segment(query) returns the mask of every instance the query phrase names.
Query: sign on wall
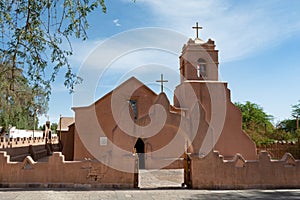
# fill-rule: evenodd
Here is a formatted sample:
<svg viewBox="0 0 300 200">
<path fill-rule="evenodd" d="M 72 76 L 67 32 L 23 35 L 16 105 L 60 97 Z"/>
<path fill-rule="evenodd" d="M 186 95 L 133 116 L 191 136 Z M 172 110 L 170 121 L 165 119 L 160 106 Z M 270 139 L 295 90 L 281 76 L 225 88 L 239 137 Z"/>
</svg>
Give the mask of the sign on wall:
<svg viewBox="0 0 300 200">
<path fill-rule="evenodd" d="M 107 144 L 107 137 L 100 137 L 100 146 L 106 146 Z"/>
</svg>

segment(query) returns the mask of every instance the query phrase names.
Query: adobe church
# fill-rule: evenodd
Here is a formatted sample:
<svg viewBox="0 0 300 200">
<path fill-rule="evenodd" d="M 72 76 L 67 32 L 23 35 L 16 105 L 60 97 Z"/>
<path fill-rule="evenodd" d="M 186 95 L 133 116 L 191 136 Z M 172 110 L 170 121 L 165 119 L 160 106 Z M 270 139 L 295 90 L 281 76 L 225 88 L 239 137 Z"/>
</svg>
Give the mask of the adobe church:
<svg viewBox="0 0 300 200">
<path fill-rule="evenodd" d="M 242 129 L 242 119 L 240 110 L 231 102 L 230 93 L 226 82 L 219 81 L 218 76 L 219 63 L 218 58 L 218 52 L 214 41 L 209 39 L 206 43 L 198 37 L 198 31 L 201 27 L 197 24 L 195 28 L 197 34 L 195 39 L 191 39 L 183 46 L 180 58 L 180 83 L 174 91 L 174 101 L 172 105 L 163 90 L 163 76 L 161 76 L 161 93 L 157 94 L 148 87 L 134 77 L 129 79 L 88 107 L 78 107 L 72 108 L 75 113 L 75 122 L 70 126 L 63 143 L 63 153 L 66 159 L 77 161 L 88 159 L 96 159 L 116 169 L 124 170 L 119 162 L 119 158 L 135 153 L 139 154 L 139 168 L 151 169 L 156 168 L 182 168 L 182 158 L 185 153 L 204 157 L 211 152 L 216 150 L 227 159 L 232 159 L 238 152 L 247 160 L 253 160 L 257 158 L 255 145 Z"/>
<path fill-rule="evenodd" d="M 35 161 L 41 153 L 52 154 L 53 146 L 50 142 L 43 145 L 43 150 L 33 149 L 32 145 L 42 138 L 7 140 L 1 140 L 1 146 L 11 146 L 7 150 L 17 151 L 12 147 L 25 145 L 26 152 L 19 156 L 27 156 L 21 161 L 16 162 L 6 151 L 0 151 L 0 187 L 33 187 L 52 188 L 58 187 L 125 188 L 138 188 L 139 182 L 139 169 L 184 168 L 184 186 L 195 189 L 205 189 L 300 188 L 300 161 L 294 159 L 292 155 L 287 153 L 279 160 L 272 160 L 267 152 L 261 152 L 256 156 L 256 146 L 242 130 L 242 119 L 241 112 L 231 103 L 230 92 L 226 83 L 218 80 L 218 51 L 213 40 L 205 42 L 198 37 L 198 32 L 200 28 L 197 23 L 195 27 L 197 35 L 195 39 L 191 39 L 183 46 L 180 61 L 180 84 L 176 87 L 172 105 L 163 90 L 165 81 L 161 74 L 161 91 L 158 95 L 137 79 L 132 77 L 101 98 L 90 106 L 72 108 L 75 112 L 75 121 L 71 118 L 61 118 L 59 130 L 62 152 L 54 152 L 46 162 Z M 28 143 L 32 152 L 28 156 Z"/>
</svg>

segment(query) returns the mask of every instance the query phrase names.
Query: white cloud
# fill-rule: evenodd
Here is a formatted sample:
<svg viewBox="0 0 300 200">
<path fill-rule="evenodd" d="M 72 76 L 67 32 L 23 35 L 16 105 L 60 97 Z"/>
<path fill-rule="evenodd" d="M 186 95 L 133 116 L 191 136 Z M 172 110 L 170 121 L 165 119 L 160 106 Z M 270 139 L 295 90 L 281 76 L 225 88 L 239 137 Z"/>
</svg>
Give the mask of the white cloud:
<svg viewBox="0 0 300 200">
<path fill-rule="evenodd" d="M 118 83 L 120 77 L 133 69 L 137 69 L 139 66 L 148 65 L 152 63 L 170 66 L 170 62 L 174 70 L 178 70 L 178 60 L 175 56 L 171 59 L 163 53 L 159 53 L 148 52 L 152 46 L 155 50 L 172 48 L 178 57 L 179 56 L 182 45 L 188 41 L 187 36 L 195 37 L 195 31 L 191 28 L 197 20 L 204 28 L 200 33 L 200 37 L 204 39 L 213 38 L 216 42 L 217 47 L 220 51 L 220 61 L 223 62 L 250 56 L 263 50 L 271 47 L 273 48 L 283 40 L 293 35 L 299 30 L 300 24 L 297 20 L 298 13 L 290 10 L 286 7 L 275 4 L 280 1 L 257 1 L 237 3 L 236 1 L 225 1 L 213 0 L 209 1 L 199 0 L 191 0 L 187 1 L 173 0 L 155 1 L 151 0 L 138 0 L 150 8 L 159 20 L 159 26 L 169 28 L 183 33 L 182 37 L 173 38 L 161 32 L 138 29 L 133 33 L 126 34 L 122 33 L 111 37 L 105 40 L 101 39 L 73 45 L 75 54 L 72 59 L 77 63 L 85 63 L 81 67 L 88 69 L 88 73 L 78 74 L 83 77 L 84 81 L 88 81 L 87 85 L 94 85 L 99 83 L 99 77 L 103 78 L 103 74 L 107 74 L 107 78 L 102 85 L 108 85 Z M 156 80 L 156 73 L 152 73 L 154 74 L 149 76 L 151 80 Z M 114 23 L 119 23 L 118 19 L 114 19 Z M 90 88 L 83 84 L 83 88 Z M 94 96 L 89 99 L 94 101 Z M 174 59 L 177 64 L 173 63 Z M 141 52 L 146 49 L 147 51 Z"/>
<path fill-rule="evenodd" d="M 198 21 L 203 28 L 200 32 L 200 37 L 205 40 L 211 38 L 215 40 L 217 47 L 220 51 L 220 62 L 228 61 L 250 56 L 263 50 L 274 47 L 287 38 L 297 34 L 299 35 L 300 26 L 299 15 L 299 6 L 292 5 L 286 6 L 284 4 L 296 4 L 300 1 L 257 0 L 253 0 L 249 2 L 244 1 L 218 0 L 191 0 L 187 1 L 175 0 L 139 0 L 135 3 L 141 3 L 150 8 L 156 18 L 150 26 L 157 26 L 167 28 L 178 31 L 189 37 L 195 37 L 195 31 L 191 28 Z M 149 86 L 155 83 L 158 78 L 160 73 L 164 73 L 165 78 L 170 81 L 166 85 L 172 92 L 180 77 L 172 72 L 179 72 L 178 57 L 180 53 L 182 45 L 187 42 L 187 37 L 175 38 L 172 43 L 169 38 L 158 32 L 150 32 L 144 35 L 132 34 L 126 38 L 118 38 L 118 35 L 107 39 L 102 38 L 90 40 L 83 42 L 72 42 L 74 53 L 70 60 L 73 66 L 78 67 L 83 63 L 88 70 L 89 68 L 89 73 L 84 74 L 84 80 L 97 85 L 96 89 L 80 85 L 78 89 L 95 90 L 92 96 L 81 95 L 86 100 L 73 103 L 73 106 L 77 106 L 87 105 L 93 102 L 107 92 L 132 75 L 134 75 Z M 99 82 L 99 76 L 95 74 L 95 70 L 105 70 L 110 63 L 111 65 L 105 76 Z M 161 45 L 161 49 L 173 48 L 175 54 L 168 54 L 168 52 L 159 52 L 158 48 L 150 49 Z M 58 93 L 64 88 L 58 87 L 53 93 Z M 118 18 L 112 21 L 115 25 L 120 24 Z M 112 39 L 109 45 L 101 46 L 106 41 Z M 138 48 L 134 51 L 130 51 L 138 44 L 142 48 Z M 53 115 L 50 120 L 56 120 L 57 116 Z M 164 66 L 172 68 L 171 71 L 165 69 Z M 66 112 L 66 114 L 73 115 Z"/>
<path fill-rule="evenodd" d="M 173 87 L 178 84 L 179 78 L 178 61 L 182 45 L 189 39 L 175 31 L 158 28 L 146 28 L 133 30 L 116 35 L 100 43 L 96 42 L 92 43 L 87 43 L 86 51 L 79 53 L 86 58 L 81 64 L 78 75 L 83 78 L 83 83 L 76 87 L 75 91 L 75 95 L 83 96 L 86 98 L 78 98 L 73 103 L 73 105 L 87 105 L 95 101 L 99 96 L 95 96 L 97 88 L 104 86 L 111 85 L 113 88 L 133 75 L 144 82 L 155 82 L 159 78 L 160 74 L 169 71 L 169 74 L 172 74 L 172 80 L 176 80 L 177 82 L 170 81 Z M 75 45 L 82 49 L 83 45 Z M 178 74 L 174 79 L 174 72 Z M 105 90 L 107 92 L 107 86 Z"/>
<path fill-rule="evenodd" d="M 119 24 L 119 19 L 114 19 L 113 22 L 115 25 L 116 26 L 121 26 L 120 22 Z"/>
<path fill-rule="evenodd" d="M 146 28 L 142 29 L 136 29 L 121 33 L 105 40 L 96 40 L 88 42 L 73 43 L 74 54 L 71 58 L 71 62 L 78 64 L 81 64 L 81 68 L 93 70 L 105 69 L 122 58 L 122 62 L 118 62 L 118 64 L 113 67 L 117 69 L 128 69 L 129 66 L 143 65 L 152 62 L 161 63 L 167 58 L 162 54 L 166 53 L 175 55 L 175 62 L 180 54 L 182 45 L 189 39 L 185 36 L 175 31 L 159 28 Z M 149 55 L 150 50 L 152 52 L 159 52 L 161 53 Z"/>
<path fill-rule="evenodd" d="M 277 5 L 278 1 L 259 1 L 255 0 L 250 3 L 245 2 L 241 3 L 236 3 L 236 1 L 204 0 L 191 0 L 187 1 L 175 0 L 166 0 L 162 1 L 156 0 L 140 0 L 136 3 L 143 3 L 150 7 L 160 20 L 160 26 L 169 28 L 180 32 L 187 36 L 195 37 L 195 31 L 191 28 L 197 20 L 204 29 L 200 31 L 200 37 L 206 40 L 209 38 L 215 39 L 217 47 L 220 51 L 220 61 L 223 62 L 234 60 L 252 55 L 268 48 L 273 48 L 285 39 L 299 32 L 300 28 L 300 21 L 297 20 L 298 12 L 292 10 L 281 5 Z M 126 49 L 131 49 L 139 43 L 143 43 L 149 46 L 158 44 L 169 43 L 169 40 L 154 32 L 150 32 L 141 36 L 136 34 L 128 35 L 124 38 L 118 38 L 119 34 L 105 40 L 101 39 L 82 43 L 73 43 L 75 55 L 70 59 L 77 64 L 83 62 L 91 68 L 103 68 L 112 61 L 113 56 L 122 55 Z M 144 57 L 140 56 L 138 58 L 132 59 L 124 64 L 120 64 L 118 68 L 143 62 Z M 177 49 L 178 56 L 182 46 L 187 40 L 174 41 L 174 49 Z M 101 45 L 108 40 L 111 40 L 109 45 Z M 117 25 L 119 22 L 119 18 L 112 21 Z M 141 42 L 137 40 L 146 40 Z M 156 58 L 161 60 L 161 57 Z"/>
<path fill-rule="evenodd" d="M 215 40 L 221 56 L 222 62 L 233 60 L 255 53 L 270 46 L 274 47 L 283 40 L 299 31 L 300 29 L 299 16 L 296 5 L 294 8 L 292 4 L 300 4 L 295 1 L 273 1 L 267 0 L 263 1 L 259 0 L 248 2 L 234 1 L 226 0 L 228 1 L 213 0 L 209 1 L 203 0 L 191 0 L 187 1 L 175 0 L 166 0 L 162 1 L 154 0 L 139 0 L 149 6 L 162 22 L 161 26 L 169 27 L 182 32 L 187 35 L 194 37 L 195 34 L 191 27 L 197 20 L 204 28 L 199 35 L 204 39 L 211 38 Z"/>
<path fill-rule="evenodd" d="M 82 63 L 94 49 L 97 45 L 102 43 L 105 40 L 99 39 L 95 39 L 93 40 L 89 40 L 82 42 L 84 41 L 72 41 L 73 54 L 70 58 L 71 63 L 77 65 Z"/>
</svg>

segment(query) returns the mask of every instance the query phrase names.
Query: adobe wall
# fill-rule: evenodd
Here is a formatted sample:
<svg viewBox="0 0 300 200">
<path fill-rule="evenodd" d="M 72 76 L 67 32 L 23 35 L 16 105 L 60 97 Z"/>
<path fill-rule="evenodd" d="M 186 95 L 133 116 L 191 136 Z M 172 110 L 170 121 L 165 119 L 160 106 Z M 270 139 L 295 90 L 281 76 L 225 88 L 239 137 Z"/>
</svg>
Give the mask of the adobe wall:
<svg viewBox="0 0 300 200">
<path fill-rule="evenodd" d="M 216 152 L 211 152 L 210 154 L 203 158 L 191 155 L 191 166 L 192 188 L 203 189 L 243 189 L 258 188 L 262 189 L 273 188 L 300 188 L 300 161 L 296 161 L 288 152 L 281 160 L 277 161 L 271 160 L 267 152 L 260 152 L 258 160 L 246 161 L 241 155 L 237 154 L 233 160 L 226 160 Z"/>
<path fill-rule="evenodd" d="M 187 121 L 178 114 L 170 111 L 171 106 L 165 94 L 164 93 L 160 93 L 157 98 L 152 104 L 155 105 L 150 112 L 146 114 L 137 120 L 135 125 L 131 129 L 131 135 L 127 134 L 121 128 L 117 127 L 113 132 L 113 140 L 114 144 L 125 151 L 132 152 L 138 138 L 142 139 L 145 146 L 144 148 L 145 152 L 144 156 L 145 162 L 145 169 L 159 169 L 163 168 L 172 169 L 183 169 L 182 155 L 185 151 L 189 138 L 187 134 L 190 131 L 186 129 L 186 124 L 179 127 L 180 123 L 187 123 Z M 166 116 L 162 118 L 162 112 L 164 112 Z M 151 126 L 151 128 L 147 128 L 147 126 Z M 144 128 L 139 128 L 138 126 L 142 127 Z"/>
<path fill-rule="evenodd" d="M 128 101 L 129 99 L 133 99 L 137 101 L 137 111 L 138 117 L 148 114 L 149 109 L 151 106 L 157 95 L 155 94 L 140 82 L 138 81 L 132 81 L 135 79 L 130 79 L 122 84 L 117 88 L 113 90 L 113 92 L 103 97 L 91 106 L 95 106 L 95 110 L 97 119 L 97 125 L 99 124 L 105 136 L 107 136 L 111 141 L 113 138 L 113 130 L 119 122 L 116 121 L 120 120 L 124 120 L 128 121 L 129 116 L 124 110 L 130 109 Z M 80 113 L 75 112 L 76 123 L 80 117 L 86 117 L 84 116 L 80 116 L 79 117 Z M 95 127 L 92 126 L 86 130 L 87 133 Z M 131 93 L 132 89 L 134 91 L 132 95 Z"/>
<path fill-rule="evenodd" d="M 19 147 L 25 147 L 31 145 L 40 145 L 45 144 L 45 138 L 39 137 L 20 138 L 7 138 L 1 137 L 0 140 L 0 149 L 14 148 Z M 51 142 L 53 144 L 59 144 L 58 137 L 54 136 L 56 137 L 52 137 Z"/>
<path fill-rule="evenodd" d="M 47 156 L 47 150 L 45 144 L 40 144 L 42 145 L 33 145 L 21 147 L 9 148 L 5 149 L 1 149 L 1 151 L 5 151 L 10 157 L 10 161 L 18 162 L 22 162 L 27 156 L 31 156 L 32 158 L 36 160 L 41 158 Z"/>
<path fill-rule="evenodd" d="M 29 155 L 33 156 L 33 158 L 38 159 L 46 155 L 42 152 L 39 157 L 39 155 L 37 155 L 41 149 L 46 149 L 45 144 L 45 138 L 38 137 L 30 138 L 4 138 L 2 137 L 0 141 L 0 151 L 5 151 L 9 156 L 10 154 L 10 159 L 13 161 L 23 161 L 25 157 Z M 58 142 L 58 137 L 52 137 L 51 141 L 52 147 L 54 147 L 58 146 L 59 140 Z M 46 154 L 47 156 L 47 151 Z"/>
<path fill-rule="evenodd" d="M 201 78 L 197 76 L 197 71 L 196 67 L 198 64 L 198 59 L 200 58 L 204 59 L 206 63 L 207 68 L 206 66 L 207 75 L 205 78 L 208 80 L 218 80 L 218 50 L 215 49 L 215 42 L 210 39 L 205 43 L 200 45 L 196 43 L 195 42 L 194 40 L 190 39 L 187 44 L 184 45 L 182 49 L 182 54 L 180 57 L 181 78 L 181 82 L 185 81 L 184 80 L 183 77 L 187 80 L 200 80 L 202 77 Z"/>
<path fill-rule="evenodd" d="M 23 162 L 9 162 L 9 156 L 6 155 L 6 152 L 0 152 L 0 187 L 40 187 L 44 188 L 55 187 L 77 187 L 100 188 L 134 188 L 134 173 L 127 173 L 115 170 L 106 166 L 99 162 L 92 160 L 87 160 L 79 162 L 73 161 L 65 161 L 62 153 L 56 152 L 50 157 L 48 162 L 34 162 L 31 157 L 27 157 Z M 128 168 L 135 168 L 135 157 L 126 157 L 120 158 L 126 164 Z"/>
<path fill-rule="evenodd" d="M 87 158 L 92 159 L 95 157 L 87 150 L 87 149 L 83 143 L 76 129 L 76 127 L 75 125 L 74 132 L 74 146 L 73 159 L 74 161 L 79 160 L 77 161 L 82 160 Z M 106 152 L 107 150 L 105 148 L 99 147 L 101 152 L 104 151 Z"/>
<path fill-rule="evenodd" d="M 251 160 L 256 159 L 256 147 L 254 143 L 242 129 L 242 116 L 240 111 L 234 105 L 231 101 L 230 95 L 230 91 L 227 87 L 227 83 L 216 81 L 186 81 L 176 87 L 175 93 L 174 104 L 176 107 L 187 108 L 189 117 L 193 120 L 194 116 L 192 110 L 195 103 L 198 103 L 200 107 L 200 114 L 201 120 L 199 120 L 199 127 L 197 134 L 200 138 L 210 134 L 211 141 L 215 144 L 213 149 L 219 151 L 224 157 L 232 159 L 235 154 L 238 153 L 242 154 L 246 159 Z M 202 153 L 200 148 L 194 148 L 194 153 Z M 210 129 L 202 128 L 207 124 L 209 125 Z M 195 96 L 198 98 L 191 98 Z M 205 155 L 208 152 L 204 152 Z M 203 114 L 205 115 L 203 119 Z"/>
<path fill-rule="evenodd" d="M 67 131 L 62 131 L 61 134 L 62 152 L 65 157 L 65 160 L 68 161 L 72 161 L 74 157 L 74 140 L 75 124 L 73 124 L 69 126 L 69 130 Z"/>
<path fill-rule="evenodd" d="M 111 93 L 102 98 L 93 105 L 88 107 L 80 108 L 74 108 L 76 121 L 74 135 L 74 160 L 82 160 L 86 158 L 94 158 L 101 159 L 108 155 L 114 158 L 120 154 L 133 153 L 136 142 L 138 138 L 142 138 L 145 145 L 145 163 L 147 169 L 154 169 L 166 167 L 171 168 L 183 168 L 182 160 L 175 160 L 183 155 L 187 137 L 185 133 L 190 131 L 179 131 L 178 129 L 181 119 L 180 115 L 175 112 L 170 112 L 170 104 L 164 92 L 158 96 L 144 87 L 141 87 L 134 92 L 133 97 L 138 99 L 138 109 L 139 117 L 133 126 L 128 127 L 127 133 L 117 126 L 111 108 Z M 148 133 L 145 128 L 138 128 L 138 126 L 144 127 L 151 123 L 153 127 L 157 128 L 161 122 L 161 112 L 153 108 L 150 115 L 155 119 L 151 121 L 149 114 L 149 108 L 154 104 L 161 104 L 167 112 L 165 125 L 157 130 L 151 129 Z M 122 85 L 124 88 L 118 88 L 121 92 L 119 100 L 122 107 L 121 111 L 129 109 L 128 100 L 128 87 L 136 87 L 129 85 Z M 119 112 L 120 118 L 118 122 L 122 124 L 127 124 L 129 116 L 123 116 L 123 112 Z M 100 137 L 107 137 L 107 145 L 101 145 L 100 143 Z"/>
<path fill-rule="evenodd" d="M 141 116 L 147 113 L 157 95 L 150 90 L 139 81 L 134 78 L 131 78 L 114 90 L 103 97 L 93 104 L 87 107 L 73 108 L 75 112 L 75 122 L 76 120 L 74 139 L 74 160 L 81 160 L 85 158 L 94 158 L 94 153 L 91 153 L 91 150 L 102 152 L 100 156 L 104 156 L 114 148 L 114 145 L 109 142 L 113 140 L 113 132 L 117 124 L 116 117 L 120 116 L 120 119 L 128 120 L 129 116 L 122 112 L 121 111 L 129 109 L 128 99 L 133 99 L 137 100 L 137 108 L 138 116 Z M 116 95 L 114 104 L 120 107 L 118 112 L 115 112 L 119 115 L 114 117 L 112 110 L 112 101 L 113 95 Z M 107 137 L 109 143 L 105 146 L 99 146 L 99 137 Z M 129 151 L 133 152 L 134 143 L 132 144 Z M 130 95 L 131 88 L 135 88 L 134 93 Z M 127 141 L 121 141 L 124 143 L 128 145 Z"/>
<path fill-rule="evenodd" d="M 8 156 L 9 154 L 11 158 L 12 157 L 24 154 L 30 154 L 29 151 L 29 146 L 24 146 L 26 147 L 21 147 L 11 148 L 1 149 L 1 151 L 3 151 L 7 152 Z M 41 145 L 44 146 L 45 146 L 45 144 Z"/>
<path fill-rule="evenodd" d="M 279 159 L 287 152 L 291 153 L 295 159 L 300 159 L 300 146 L 298 142 L 293 142 L 279 141 L 275 141 L 275 142 L 271 144 L 263 145 L 262 146 L 257 148 L 258 153 L 259 152 L 263 150 L 268 152 L 273 159 Z"/>
</svg>

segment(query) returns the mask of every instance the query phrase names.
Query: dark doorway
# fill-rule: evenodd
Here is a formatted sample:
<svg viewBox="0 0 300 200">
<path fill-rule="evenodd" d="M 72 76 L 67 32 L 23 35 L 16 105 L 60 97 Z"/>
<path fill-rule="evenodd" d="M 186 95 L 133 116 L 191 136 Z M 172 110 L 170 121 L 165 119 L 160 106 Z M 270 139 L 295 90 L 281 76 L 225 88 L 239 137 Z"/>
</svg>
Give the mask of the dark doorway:
<svg viewBox="0 0 300 200">
<path fill-rule="evenodd" d="M 143 140 L 140 138 L 139 137 L 134 147 L 136 149 L 136 153 L 138 153 L 139 161 L 139 169 L 145 169 L 145 159 L 144 155 L 145 151 L 145 146 Z"/>
</svg>

